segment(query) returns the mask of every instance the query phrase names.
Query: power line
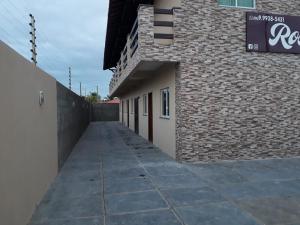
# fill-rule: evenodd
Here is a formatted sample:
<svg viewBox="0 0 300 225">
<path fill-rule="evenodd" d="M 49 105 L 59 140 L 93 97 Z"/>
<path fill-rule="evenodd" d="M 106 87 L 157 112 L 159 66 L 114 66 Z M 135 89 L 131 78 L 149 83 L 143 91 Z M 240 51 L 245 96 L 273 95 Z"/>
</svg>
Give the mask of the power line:
<svg viewBox="0 0 300 225">
<path fill-rule="evenodd" d="M 22 42 L 18 39 L 13 38 L 12 35 L 3 28 L 0 26 L 0 31 L 1 29 L 2 33 L 6 35 L 6 37 L 8 40 L 20 43 Z"/>
<path fill-rule="evenodd" d="M 10 3 L 17 11 L 22 12 L 23 10 L 23 9 L 21 9 L 14 4 L 15 3 L 9 0 L 6 0 L 6 2 Z M 21 0 L 23 1 L 19 1 L 18 4 L 18 5 L 22 4 L 24 9 L 25 10 L 24 11 L 28 10 L 26 6 L 27 5 L 22 3 L 26 0 Z M 24 14 L 24 19 L 26 19 L 26 14 Z M 4 2 L 5 0 L 2 1 Z"/>
<path fill-rule="evenodd" d="M 20 36 L 21 36 L 25 37 L 27 33 L 26 31 L 21 29 L 20 27 L 16 26 L 15 22 L 12 18 L 8 17 L 1 12 L 1 9 L 0 12 L 0 16 L 1 14 L 0 18 L 2 19 L 2 25 L 5 20 L 7 24 L 9 24 L 11 25 L 7 27 L 11 29 L 10 30 L 9 32 L 8 29 L 5 29 L 6 31 L 10 33 L 10 31 L 12 31 L 17 32 L 21 34 Z M 14 26 L 13 26 L 10 24 L 14 24 Z"/>
<path fill-rule="evenodd" d="M 27 50 L 29 46 L 28 38 L 29 39 L 28 31 L 27 16 L 29 12 L 27 5 L 22 0 L 22 5 L 16 3 L 12 0 L 0 0 L 0 8 L 4 9 L 0 11 L 1 17 L 9 24 L 15 26 L 7 26 L 5 29 L 0 27 L 1 32 L 5 38 L 11 45 L 14 49 L 17 46 L 18 49 L 22 49 L 21 51 L 26 58 L 30 58 L 29 55 L 30 52 Z M 41 26 L 41 30 L 38 25 L 41 21 L 37 18 L 36 18 L 38 22 L 35 28 L 39 31 L 34 34 L 38 37 L 35 44 L 38 45 L 39 57 L 39 66 L 47 72 L 48 71 L 58 79 L 64 80 L 63 83 L 67 84 L 68 83 L 65 78 L 61 78 L 65 73 L 63 68 L 60 68 L 65 64 L 71 61 L 62 52 L 55 44 L 53 40 L 49 39 L 49 35 L 46 35 L 43 29 L 48 26 Z M 85 89 L 92 90 L 95 86 L 91 84 L 99 81 L 99 79 L 90 78 L 86 77 L 87 81 L 85 83 Z M 77 83 L 78 78 L 72 74 L 72 78 L 71 83 L 73 82 Z M 49 55 L 49 48 L 55 57 L 56 58 L 49 56 Z M 83 84 L 81 84 L 81 94 L 83 94 Z M 2 26 L 6 23 L 1 22 Z M 78 90 L 77 86 L 73 89 Z M 22 38 L 15 38 L 20 37 Z M 80 86 L 79 89 L 80 92 Z"/>
<path fill-rule="evenodd" d="M 1 3 L 3 9 L 8 13 L 6 14 L 1 13 L 2 17 L 6 19 L 7 20 L 9 20 L 11 25 L 15 25 L 14 26 L 15 28 L 23 34 L 25 35 L 26 34 L 26 30 L 23 29 L 26 27 L 26 23 L 24 19 L 21 20 L 18 18 L 17 17 L 12 10 L 8 9 L 10 8 L 6 6 L 8 5 L 2 4 L 5 2 L 0 2 L 0 5 Z M 13 26 L 9 26 L 11 27 Z M 27 19 L 26 20 L 27 22 Z M 20 26 L 17 26 L 18 25 Z"/>
<path fill-rule="evenodd" d="M 14 14 L 12 10 L 10 10 L 8 6 L 3 3 L 5 2 L 1 1 L 2 5 L 8 13 L 7 14 L 7 15 L 11 15 L 16 19 L 13 19 L 19 23 L 17 24 L 23 26 L 21 27 L 26 27 L 23 23 L 22 21 L 24 21 L 22 18 L 20 22 L 20 17 L 18 17 Z M 46 52 L 48 51 L 42 44 L 43 43 L 51 43 L 46 37 L 43 32 L 39 30 L 39 40 L 36 42 L 40 42 L 41 44 L 39 47 L 41 49 Z M 46 66 L 44 67 L 54 68 L 57 66 L 53 66 L 53 60 L 47 57 L 47 55 L 44 55 L 44 60 L 46 62 L 41 64 Z M 54 50 L 56 56 L 60 56 L 60 51 L 54 46 L 52 46 L 52 50 Z M 25 40 L 25 38 L 27 33 L 28 32 L 24 31 L 18 27 L 15 28 L 19 30 L 18 31 L 22 33 L 21 37 L 23 35 Z M 2 16 L 8 21 L 9 19 L 10 23 L 9 21 L 10 24 L 15 24 L 12 20 L 12 18 L 5 15 L 6 16 Z M 19 9 L 21 8 L 17 8 L 16 5 L 9 1 L 10 5 L 16 9 L 16 11 L 23 11 Z M 20 15 L 24 15 L 24 18 L 26 13 L 20 13 Z M 24 36 L 23 34 L 23 32 L 25 32 Z"/>
<path fill-rule="evenodd" d="M 9 1 L 8 2 L 4 0 L 2 0 L 1 4 L 6 8 L 6 10 L 10 11 L 10 15 L 13 15 L 18 21 L 22 23 L 26 21 L 27 20 L 27 16 L 28 14 L 27 10 L 18 8 L 13 3 Z M 13 7 L 15 9 L 11 10 L 9 10 Z M 15 13 L 16 11 L 16 15 Z"/>
<path fill-rule="evenodd" d="M 14 32 L 9 31 L 5 29 L 1 29 L 4 30 L 6 34 L 7 42 L 9 41 L 10 44 L 15 48 L 14 43 L 18 43 L 22 46 L 24 46 L 26 42 L 26 36 L 27 32 L 20 29 L 20 27 L 14 27 Z M 42 53 L 40 54 L 42 58 L 40 65 L 43 68 L 47 71 L 48 70 L 53 71 L 57 70 L 58 60 L 55 60 L 52 59 L 48 57 L 48 54 L 44 54 Z M 14 15 L 10 17 L 9 17 L 5 15 L 5 17 L 2 13 L 4 19 L 10 24 L 16 24 L 14 21 L 15 21 L 19 22 L 17 24 L 22 26 L 22 27 L 26 27 L 12 11 L 5 5 L 4 5 L 2 1 L 2 7 L 8 12 L 7 15 Z M 44 47 L 43 43 L 52 43 L 45 37 L 44 33 L 39 30 L 39 38 L 36 43 L 32 47 L 33 52 L 37 43 L 41 43 L 40 47 L 39 45 L 40 52 L 47 52 L 50 50 L 45 47 Z M 56 59 L 57 59 L 57 56 L 61 57 L 60 53 L 61 53 L 56 47 L 52 45 L 52 50 L 56 56 Z M 23 36 L 24 38 L 24 42 L 22 42 L 18 39 L 13 38 L 16 36 Z M 15 33 L 17 31 L 19 32 L 23 35 L 11 35 L 11 33 Z M 10 2 L 13 7 L 16 8 L 16 6 L 11 2 Z M 33 42 L 34 39 L 30 40 Z M 14 19 L 11 18 L 14 17 Z"/>
</svg>

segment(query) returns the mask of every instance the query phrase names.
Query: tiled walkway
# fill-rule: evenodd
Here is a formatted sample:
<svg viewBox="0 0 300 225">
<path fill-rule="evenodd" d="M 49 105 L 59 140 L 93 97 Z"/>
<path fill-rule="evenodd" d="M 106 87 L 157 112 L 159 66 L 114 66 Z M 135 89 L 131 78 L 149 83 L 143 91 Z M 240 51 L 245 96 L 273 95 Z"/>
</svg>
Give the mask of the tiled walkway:
<svg viewBox="0 0 300 225">
<path fill-rule="evenodd" d="M 300 225 L 300 159 L 246 161 L 191 165 L 179 164 L 145 141 L 117 123 L 92 123 L 78 144 L 66 164 L 33 216 L 31 225 L 184 225 Z"/>
</svg>

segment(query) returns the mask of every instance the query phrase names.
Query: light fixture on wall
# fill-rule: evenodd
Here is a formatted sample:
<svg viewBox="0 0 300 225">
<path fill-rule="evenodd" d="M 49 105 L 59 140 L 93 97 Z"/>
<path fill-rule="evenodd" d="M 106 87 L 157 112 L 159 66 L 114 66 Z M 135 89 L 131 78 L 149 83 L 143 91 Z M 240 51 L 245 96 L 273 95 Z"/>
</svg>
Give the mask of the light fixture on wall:
<svg viewBox="0 0 300 225">
<path fill-rule="evenodd" d="M 42 91 L 40 91 L 39 96 L 39 103 L 41 107 L 44 103 L 45 101 L 45 99 L 44 92 Z"/>
</svg>

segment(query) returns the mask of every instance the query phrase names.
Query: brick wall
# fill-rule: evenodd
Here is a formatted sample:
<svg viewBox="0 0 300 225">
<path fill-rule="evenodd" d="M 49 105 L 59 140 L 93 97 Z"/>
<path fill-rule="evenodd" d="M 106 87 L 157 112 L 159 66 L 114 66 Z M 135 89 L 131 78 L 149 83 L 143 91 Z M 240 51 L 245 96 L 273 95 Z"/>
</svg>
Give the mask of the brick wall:
<svg viewBox="0 0 300 225">
<path fill-rule="evenodd" d="M 75 145 L 78 141 L 81 136 L 86 129 L 90 122 L 91 116 L 91 105 L 81 97 L 74 93 L 58 82 L 57 83 L 57 125 L 58 129 L 57 133 L 58 139 L 58 165 L 60 170 L 71 153 Z"/>
<path fill-rule="evenodd" d="M 93 104 L 92 109 L 92 121 L 119 121 L 119 104 L 101 103 L 96 103 L 98 104 Z"/>
</svg>

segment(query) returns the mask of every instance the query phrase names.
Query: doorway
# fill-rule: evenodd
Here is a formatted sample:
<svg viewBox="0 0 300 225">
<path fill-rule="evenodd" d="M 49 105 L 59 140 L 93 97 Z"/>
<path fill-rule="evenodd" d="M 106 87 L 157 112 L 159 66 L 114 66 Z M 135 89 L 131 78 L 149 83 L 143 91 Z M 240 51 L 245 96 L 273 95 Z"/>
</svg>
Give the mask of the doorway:
<svg viewBox="0 0 300 225">
<path fill-rule="evenodd" d="M 134 99 L 134 113 L 135 129 L 135 133 L 138 134 L 139 134 L 139 97 L 138 97 Z"/>
<path fill-rule="evenodd" d="M 148 138 L 150 142 L 153 142 L 153 102 L 152 93 L 149 93 L 148 96 Z"/>
<path fill-rule="evenodd" d="M 129 128 L 130 115 L 129 110 L 129 100 L 126 101 L 127 107 L 127 127 Z"/>
<path fill-rule="evenodd" d="M 121 118 L 122 120 L 121 121 L 123 125 L 124 123 L 124 101 L 122 101 L 121 104 Z"/>
</svg>

